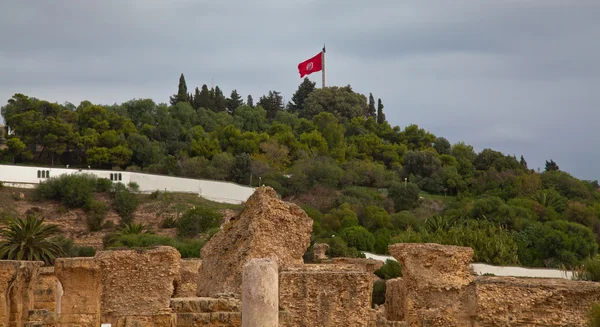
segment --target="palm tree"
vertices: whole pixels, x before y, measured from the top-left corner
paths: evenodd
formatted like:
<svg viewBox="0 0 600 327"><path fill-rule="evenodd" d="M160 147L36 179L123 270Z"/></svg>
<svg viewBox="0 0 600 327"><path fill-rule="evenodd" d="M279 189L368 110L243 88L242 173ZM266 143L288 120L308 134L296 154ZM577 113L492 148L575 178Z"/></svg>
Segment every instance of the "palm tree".
<svg viewBox="0 0 600 327"><path fill-rule="evenodd" d="M11 218L8 222L8 227L3 227L0 231L0 236L2 239L0 242L0 258L4 259L13 260L43 261L47 264L52 264L57 257L64 255L63 249L52 237L58 234L60 231L57 225L44 224L44 218L39 218L34 215L28 215L25 219L19 218Z"/></svg>

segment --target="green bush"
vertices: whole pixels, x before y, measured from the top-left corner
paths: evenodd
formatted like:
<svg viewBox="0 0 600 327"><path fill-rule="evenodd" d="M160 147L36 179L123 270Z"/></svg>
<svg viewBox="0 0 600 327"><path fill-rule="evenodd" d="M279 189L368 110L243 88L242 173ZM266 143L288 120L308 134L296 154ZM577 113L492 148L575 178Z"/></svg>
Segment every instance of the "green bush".
<svg viewBox="0 0 600 327"><path fill-rule="evenodd" d="M40 183L36 188L34 195L34 198L38 200L55 200L59 201L67 207L74 208L82 208L86 206L91 202L93 193L96 189L97 179L94 175L88 174L65 174L57 177L53 177Z"/></svg>
<svg viewBox="0 0 600 327"><path fill-rule="evenodd" d="M385 280L400 277L402 276L402 270L400 265L397 261L393 260L387 259L385 263L381 268L374 272L377 276Z"/></svg>
<svg viewBox="0 0 600 327"><path fill-rule="evenodd" d="M372 300L372 306L377 305L381 305L385 303L386 285L386 281L384 280L378 280L373 283Z"/></svg>
<svg viewBox="0 0 600 327"><path fill-rule="evenodd" d="M96 192L100 192L105 193L110 191L112 187L112 181L106 178L98 178L96 182Z"/></svg>
<svg viewBox="0 0 600 327"><path fill-rule="evenodd" d="M600 304L598 303L594 303L596 304L593 304L588 313L588 320L589 318L588 325L590 327L600 327Z"/></svg>
<svg viewBox="0 0 600 327"><path fill-rule="evenodd" d="M139 202L136 196L132 193L122 184L118 183L113 186L113 206L121 218L121 225L123 225L131 223L133 219L133 214L137 207Z"/></svg>
<svg viewBox="0 0 600 327"><path fill-rule="evenodd" d="M330 246L327 252L328 256L333 258L334 257L346 257L365 258L366 256L360 251L353 247L349 247L344 239L338 236L333 236L335 237L317 240L317 243L326 243Z"/></svg>
<svg viewBox="0 0 600 327"><path fill-rule="evenodd" d="M139 185L135 182L132 182L128 183L128 186L132 191L137 192L139 191Z"/></svg>
<svg viewBox="0 0 600 327"><path fill-rule="evenodd" d="M86 207L87 215L87 223L89 228L92 232L101 230L106 216L108 212L108 208L104 202L93 200L91 200L90 204Z"/></svg>
<svg viewBox="0 0 600 327"><path fill-rule="evenodd" d="M394 201L394 207L396 211L409 210L416 208L419 204L419 197L420 189L416 184L412 183L395 183L390 186L388 190L388 197Z"/></svg>
<svg viewBox="0 0 600 327"><path fill-rule="evenodd" d="M340 235L347 243L349 247L353 247L359 250L366 251L373 251L375 243L375 237L365 228L361 226L352 226L343 229L340 231Z"/></svg>
<svg viewBox="0 0 600 327"><path fill-rule="evenodd" d="M583 265L585 272L585 278L586 280L590 280L596 282L600 282L600 256L596 256L596 257L584 260Z"/></svg>
<svg viewBox="0 0 600 327"><path fill-rule="evenodd" d="M221 215L219 213L207 208L197 207L186 211L178 221L177 227L179 236L188 237L193 237L198 235L198 234L206 232L211 229L220 226L222 219Z"/></svg>
<svg viewBox="0 0 600 327"><path fill-rule="evenodd" d="M168 216L162 221L161 226L161 228L173 228L177 227L177 220L172 216Z"/></svg>

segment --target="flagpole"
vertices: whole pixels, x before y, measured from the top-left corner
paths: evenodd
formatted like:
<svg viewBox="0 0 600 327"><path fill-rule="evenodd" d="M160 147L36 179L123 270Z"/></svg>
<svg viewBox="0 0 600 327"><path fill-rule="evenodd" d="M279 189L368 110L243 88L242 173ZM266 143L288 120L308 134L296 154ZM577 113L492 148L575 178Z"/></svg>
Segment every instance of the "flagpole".
<svg viewBox="0 0 600 327"><path fill-rule="evenodd" d="M322 52L322 88L325 88L326 75L325 66L325 51L326 53L325 47L325 43Z"/></svg>

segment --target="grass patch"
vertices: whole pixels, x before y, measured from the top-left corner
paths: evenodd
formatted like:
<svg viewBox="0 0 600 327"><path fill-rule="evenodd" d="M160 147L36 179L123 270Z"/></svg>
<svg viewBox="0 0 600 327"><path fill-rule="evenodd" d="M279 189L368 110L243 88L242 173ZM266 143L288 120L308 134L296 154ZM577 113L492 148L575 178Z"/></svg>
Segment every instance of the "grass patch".
<svg viewBox="0 0 600 327"><path fill-rule="evenodd" d="M448 203L456 200L456 197L451 195L445 195L447 196L435 194L431 194L424 191L419 192L419 196L425 198L423 199L428 199L436 201L440 201L445 203L447 204Z"/></svg>

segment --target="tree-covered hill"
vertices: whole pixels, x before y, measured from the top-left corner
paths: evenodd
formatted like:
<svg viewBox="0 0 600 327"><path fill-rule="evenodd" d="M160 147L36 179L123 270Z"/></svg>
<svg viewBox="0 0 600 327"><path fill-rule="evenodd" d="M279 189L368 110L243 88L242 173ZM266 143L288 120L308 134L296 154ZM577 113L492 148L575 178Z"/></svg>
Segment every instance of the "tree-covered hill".
<svg viewBox="0 0 600 327"><path fill-rule="evenodd" d="M308 78L303 81L289 103L284 104L280 92L272 91L254 101L251 95L245 97L233 89L227 98L219 87L188 89L182 73L177 93L171 96L169 104L157 104L150 99L136 99L116 105L101 105L83 101L78 105L53 103L16 93L2 108L2 114L12 133L1 140L7 146L0 155L0 161L25 164L87 166L231 181L244 184L273 186L285 199L301 204L315 222L313 241L329 242L331 255L360 255L357 250L385 253L390 242L433 242L471 246L475 249L476 260L481 262L553 267L579 264L587 258L596 256L600 239L600 195L597 181L581 181L562 171L554 161L549 160L543 173L529 169L523 156L517 158L488 148L478 153L467 142L452 143L413 124L402 129L386 122L382 100L354 92L350 86L318 88Z"/></svg>

